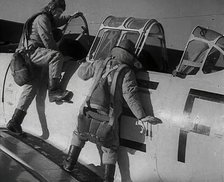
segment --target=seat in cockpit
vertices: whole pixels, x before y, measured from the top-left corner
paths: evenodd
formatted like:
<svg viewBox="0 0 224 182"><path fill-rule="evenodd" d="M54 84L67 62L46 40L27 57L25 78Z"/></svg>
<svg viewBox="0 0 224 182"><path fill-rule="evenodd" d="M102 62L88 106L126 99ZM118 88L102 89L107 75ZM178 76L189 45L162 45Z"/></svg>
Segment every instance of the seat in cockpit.
<svg viewBox="0 0 224 182"><path fill-rule="evenodd" d="M218 71L224 68L219 67L216 65L218 61L220 56L220 52L217 50L213 51L215 50L211 51L209 55L208 55L204 65L202 69L203 73L207 74L210 73Z"/></svg>

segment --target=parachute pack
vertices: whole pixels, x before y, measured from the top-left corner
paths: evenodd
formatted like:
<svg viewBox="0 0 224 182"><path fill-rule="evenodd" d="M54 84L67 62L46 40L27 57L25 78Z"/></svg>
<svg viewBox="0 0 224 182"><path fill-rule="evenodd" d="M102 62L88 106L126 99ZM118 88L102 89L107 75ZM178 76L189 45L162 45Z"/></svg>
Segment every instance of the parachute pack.
<svg viewBox="0 0 224 182"><path fill-rule="evenodd" d="M95 81L90 92L85 101L85 106L81 110L78 117L78 134L80 138L87 139L94 143L100 144L106 147L109 147L110 143L109 141L113 139L113 131L114 119L113 114L114 116L113 109L114 97L115 91L118 85L118 79L120 74L124 68L129 67L122 63L121 65L117 65L105 71L105 73L102 73L100 79ZM110 72L113 77L110 81Z"/></svg>
<svg viewBox="0 0 224 182"><path fill-rule="evenodd" d="M27 20L23 27L23 30L21 38L19 45L19 49L17 49L15 53L12 56L10 63L10 68L12 76L13 76L14 80L17 85L22 86L32 80L32 67L29 54L28 43L28 39L27 39L30 32L29 31L31 24L36 17L42 13L37 13Z"/></svg>
<svg viewBox="0 0 224 182"><path fill-rule="evenodd" d="M25 52L21 52L17 51L12 56L10 63L10 67L11 73L13 77L16 84L20 86L22 86L32 80L32 73L30 72L30 68L29 64L26 59L30 59L28 57L26 58Z"/></svg>

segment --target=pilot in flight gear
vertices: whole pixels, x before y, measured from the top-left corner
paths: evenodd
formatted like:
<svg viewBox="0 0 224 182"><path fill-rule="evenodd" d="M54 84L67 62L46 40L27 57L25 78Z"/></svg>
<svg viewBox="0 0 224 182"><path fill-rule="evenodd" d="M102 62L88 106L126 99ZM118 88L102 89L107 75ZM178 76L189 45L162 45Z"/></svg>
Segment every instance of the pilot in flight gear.
<svg viewBox="0 0 224 182"><path fill-rule="evenodd" d="M48 86L49 102L55 102L60 101L67 98L71 99L73 92L60 88L61 72L62 72L63 64L64 63L72 59L71 57L65 57L60 53L57 45L55 40L53 36L53 29L57 29L55 28L66 24L71 17L76 18L82 14L79 12L72 15L62 16L62 14L66 7L65 0L51 0L44 8L41 12L34 15L26 21L26 25L28 25L28 48L30 52L30 58L33 69L32 70L33 80L23 86L23 90L20 97L17 107L15 110L11 120L8 122L7 126L8 130L18 134L22 133L21 125L26 114L28 108L36 95L38 91L39 87L43 85L42 79L46 77L46 73L48 72L49 81ZM21 40L18 49L24 47ZM45 73L44 77L42 73Z"/></svg>
<svg viewBox="0 0 224 182"><path fill-rule="evenodd" d="M119 138L118 134L119 128L118 121L122 111L123 100L124 102L125 100L129 107L137 119L143 119L148 118L147 121L152 124L157 124L161 123L161 119L151 116L146 116L138 95L138 88L134 71L131 69L134 67L140 68L141 64L136 58L134 54L135 47L133 42L127 39L121 41L119 45L114 47L111 52L111 59L106 63L105 70L108 66L112 67L116 65L120 66L124 64L126 65L125 72L122 77L118 77L117 79L123 79L120 81L121 85L116 87L119 91L115 91L113 107L114 117L114 126L115 134L109 145L111 147L100 146L103 152L102 157L102 162L105 168L104 177L104 182L111 182L114 180L115 166L117 159L117 152L119 148ZM67 171L71 172L74 168L81 150L88 139L79 138L81 137L78 134L78 130L73 131L73 136L67 157L64 161L63 168ZM91 63L87 62L83 63L78 71L78 76L84 80L87 80L93 77L97 77L99 70L101 66L105 61L97 60ZM112 78L113 81L113 74L111 74ZM90 110L93 108L89 108Z"/></svg>

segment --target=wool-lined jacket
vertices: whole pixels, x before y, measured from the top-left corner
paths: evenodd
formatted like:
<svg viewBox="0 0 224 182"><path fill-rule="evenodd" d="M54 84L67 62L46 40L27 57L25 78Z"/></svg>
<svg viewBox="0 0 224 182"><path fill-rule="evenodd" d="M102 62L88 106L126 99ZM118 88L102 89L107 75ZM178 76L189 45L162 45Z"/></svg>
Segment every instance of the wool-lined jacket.
<svg viewBox="0 0 224 182"><path fill-rule="evenodd" d="M115 129L117 132L117 136L115 137L114 144L115 146L119 144L119 139L118 134L119 128L118 124L118 120L122 112L123 105L123 101L126 101L127 104L136 118L140 119L146 116L146 115L143 108L139 98L138 89L136 78L134 71L133 71L130 66L134 63L130 61L130 57L127 55L121 50L121 52L116 51L116 54L112 52L112 56L113 58L107 63L112 65L113 66L117 64L127 64L131 65L123 70L125 74L124 73L123 77L119 75L118 80L121 79L121 85L119 88L119 84L116 89L114 97L114 120ZM102 65L104 61L105 60L97 60L93 62L92 63L88 62L83 63L80 67L78 71L78 75L81 79L86 80L87 80L93 77L96 79L100 75L99 70Z"/></svg>
<svg viewBox="0 0 224 182"><path fill-rule="evenodd" d="M65 24L66 24L70 17L69 15L67 16L62 16L56 21L54 21L56 27L52 27L52 24L47 14L42 13L35 18L32 24L30 37L29 38L29 45L31 44L35 47L43 47L48 49L57 50L58 50L58 47L55 40L54 39L52 31L53 29L54 28L62 26Z"/></svg>

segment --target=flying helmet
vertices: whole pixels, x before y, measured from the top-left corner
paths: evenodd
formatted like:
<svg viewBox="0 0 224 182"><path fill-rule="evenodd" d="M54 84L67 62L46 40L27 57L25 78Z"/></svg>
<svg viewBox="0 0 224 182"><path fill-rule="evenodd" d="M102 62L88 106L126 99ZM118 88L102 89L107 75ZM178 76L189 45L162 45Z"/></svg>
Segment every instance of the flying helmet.
<svg viewBox="0 0 224 182"><path fill-rule="evenodd" d="M142 65L137 58L137 56L135 54L135 47L134 43L130 40L128 39L124 39L116 46L112 49L111 53L112 57L113 57L123 63L125 63L129 65L133 66L139 69L142 68Z"/></svg>
<svg viewBox="0 0 224 182"><path fill-rule="evenodd" d="M47 7L48 5L49 9L53 10L54 9L59 8L63 9L64 12L66 7L65 0L52 0L48 3Z"/></svg>

